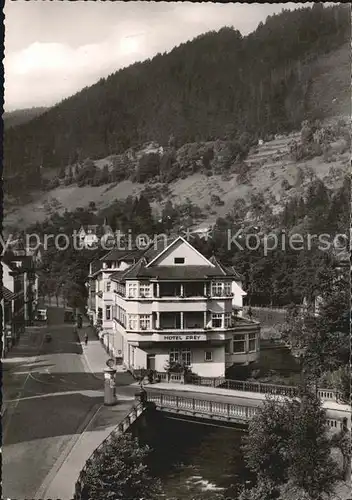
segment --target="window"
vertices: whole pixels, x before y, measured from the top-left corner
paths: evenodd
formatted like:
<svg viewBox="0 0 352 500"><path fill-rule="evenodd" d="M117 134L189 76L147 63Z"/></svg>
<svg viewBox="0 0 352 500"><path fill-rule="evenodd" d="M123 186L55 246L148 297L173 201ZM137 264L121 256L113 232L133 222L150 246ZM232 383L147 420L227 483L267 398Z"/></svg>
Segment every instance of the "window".
<svg viewBox="0 0 352 500"><path fill-rule="evenodd" d="M211 362L213 359L213 355L212 351L205 351L205 361L207 362Z"/></svg>
<svg viewBox="0 0 352 500"><path fill-rule="evenodd" d="M126 325L126 311L119 306L118 305L118 310L117 314L118 314L117 318L120 323L124 326Z"/></svg>
<svg viewBox="0 0 352 500"><path fill-rule="evenodd" d="M223 293L223 283L219 282L213 282L212 285L212 295L215 296L221 296Z"/></svg>
<svg viewBox="0 0 352 500"><path fill-rule="evenodd" d="M186 366L190 366L191 364L191 350L188 348L183 348L181 351L181 360Z"/></svg>
<svg viewBox="0 0 352 500"><path fill-rule="evenodd" d="M140 297L151 297L151 286L148 284L140 284Z"/></svg>
<svg viewBox="0 0 352 500"><path fill-rule="evenodd" d="M140 315L140 327L143 331L144 330L150 329L151 325L151 319L150 315Z"/></svg>
<svg viewBox="0 0 352 500"><path fill-rule="evenodd" d="M119 319L122 325L125 326L126 324L126 311L124 309L120 308L120 312Z"/></svg>
<svg viewBox="0 0 352 500"><path fill-rule="evenodd" d="M224 285L224 294L226 295L230 295L232 290L231 282L225 282Z"/></svg>
<svg viewBox="0 0 352 500"><path fill-rule="evenodd" d="M222 326L222 316L224 316L220 313L221 314L215 313L213 313L212 316L212 327L215 328L221 328Z"/></svg>
<svg viewBox="0 0 352 500"><path fill-rule="evenodd" d="M191 366L191 350L188 348L184 348L180 350L176 348L171 348L169 354L169 362L172 363L182 363L187 366Z"/></svg>
<svg viewBox="0 0 352 500"><path fill-rule="evenodd" d="M132 298L136 298L138 294L138 285L136 284L130 284L132 283L128 284L128 297Z"/></svg>
<svg viewBox="0 0 352 500"><path fill-rule="evenodd" d="M233 352L236 353L244 353L246 352L245 345L245 335L243 334L238 334L233 336Z"/></svg>
<svg viewBox="0 0 352 500"><path fill-rule="evenodd" d="M185 258L183 257L175 257L174 260L174 264L184 264L185 262Z"/></svg>
<svg viewBox="0 0 352 500"><path fill-rule="evenodd" d="M129 315L128 329L129 328L131 330L137 330L138 326L138 316L136 315Z"/></svg>
<svg viewBox="0 0 352 500"><path fill-rule="evenodd" d="M106 306L105 310L105 314L106 320L111 320L112 318L111 319L112 311L112 307L113 306L109 305L107 306Z"/></svg>
<svg viewBox="0 0 352 500"><path fill-rule="evenodd" d="M110 292L111 288L111 283L109 280L106 284L106 292Z"/></svg>
<svg viewBox="0 0 352 500"><path fill-rule="evenodd" d="M180 359L179 354L180 354L178 349L172 348L169 353L169 360L170 364L173 363L178 363Z"/></svg>
<svg viewBox="0 0 352 500"><path fill-rule="evenodd" d="M224 318L224 326L225 328L229 328L231 325L231 313L225 313Z"/></svg>
<svg viewBox="0 0 352 500"><path fill-rule="evenodd" d="M249 352L252 352L256 351L256 334L254 333L250 333L249 336Z"/></svg>

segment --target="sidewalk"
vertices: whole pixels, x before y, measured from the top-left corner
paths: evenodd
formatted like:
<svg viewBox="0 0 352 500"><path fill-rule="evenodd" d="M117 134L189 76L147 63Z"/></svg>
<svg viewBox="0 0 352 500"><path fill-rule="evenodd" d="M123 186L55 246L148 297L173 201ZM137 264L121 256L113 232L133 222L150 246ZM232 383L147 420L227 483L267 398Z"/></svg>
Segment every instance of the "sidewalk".
<svg viewBox="0 0 352 500"><path fill-rule="evenodd" d="M124 418L130 410L133 405L133 401L122 401L115 406L111 407L100 406L92 417L74 443L70 450L65 450L64 455L59 458L53 468L34 497L38 499L49 498L67 500L72 499L75 491L75 484L81 471L84 466L86 461L96 448L102 443Z"/></svg>
<svg viewBox="0 0 352 500"><path fill-rule="evenodd" d="M63 452L37 492L35 498L40 499L44 498L73 499L75 484L81 471L87 460L94 451L109 435L125 417L134 404L134 397L117 393L118 403L114 406L106 406L102 404L94 408L80 428L72 438L72 444ZM109 356L89 323L85 322L82 328L77 330L78 337L82 347L83 359L88 371L100 380L104 380L104 369ZM84 339L86 332L88 336L88 343L86 346Z"/></svg>
<svg viewBox="0 0 352 500"><path fill-rule="evenodd" d="M92 326L86 321L85 321L81 329L77 329L78 336L82 347L84 359L91 373L98 379L103 380L104 376L104 369L107 367L106 362L110 357L104 348L101 342L97 337ZM114 365L114 369L118 372L126 372L126 370L121 366ZM88 334L88 344L85 346L85 334Z"/></svg>

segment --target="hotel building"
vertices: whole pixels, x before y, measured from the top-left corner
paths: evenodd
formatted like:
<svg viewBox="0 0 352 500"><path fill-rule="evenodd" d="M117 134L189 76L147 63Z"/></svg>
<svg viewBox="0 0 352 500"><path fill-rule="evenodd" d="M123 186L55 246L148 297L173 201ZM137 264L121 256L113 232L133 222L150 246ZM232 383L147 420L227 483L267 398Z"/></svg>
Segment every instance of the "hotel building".
<svg viewBox="0 0 352 500"><path fill-rule="evenodd" d="M259 353L259 341L260 327L259 323L242 318L242 303L245 293L242 288L241 277L232 267L225 267L214 257L207 259L181 236L165 244L164 238L155 242L147 249L130 251L112 250L104 257L91 265L89 281L89 311L95 324L101 324L100 336L112 356L121 359L129 370L145 368L164 372L169 363L183 363L189 366L195 374L205 377L225 376L225 370L234 364L248 364L257 360Z"/></svg>

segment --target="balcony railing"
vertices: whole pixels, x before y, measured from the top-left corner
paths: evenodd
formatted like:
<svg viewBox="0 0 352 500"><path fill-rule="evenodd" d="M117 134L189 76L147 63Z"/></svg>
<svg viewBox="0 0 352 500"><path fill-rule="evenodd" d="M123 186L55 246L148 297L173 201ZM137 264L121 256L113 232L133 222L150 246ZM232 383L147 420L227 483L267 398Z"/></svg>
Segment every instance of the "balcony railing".
<svg viewBox="0 0 352 500"><path fill-rule="evenodd" d="M201 300L224 299L229 299L234 297L233 293L206 294L202 293L192 294L188 293L178 294L173 295L173 294L168 295L162 294L157 295L152 293L149 295L142 294L134 295L130 295L120 291L114 290L114 294L115 293L120 296L129 300L157 300L168 301L191 300Z"/></svg>

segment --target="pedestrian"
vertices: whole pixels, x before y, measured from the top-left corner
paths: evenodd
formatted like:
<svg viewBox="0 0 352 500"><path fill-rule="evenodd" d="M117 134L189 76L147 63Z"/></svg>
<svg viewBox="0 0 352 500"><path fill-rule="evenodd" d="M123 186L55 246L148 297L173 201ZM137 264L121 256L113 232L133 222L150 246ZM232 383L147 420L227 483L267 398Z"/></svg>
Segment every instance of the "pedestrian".
<svg viewBox="0 0 352 500"><path fill-rule="evenodd" d="M88 334L86 333L84 337L85 341L85 345L87 346L88 342Z"/></svg>

